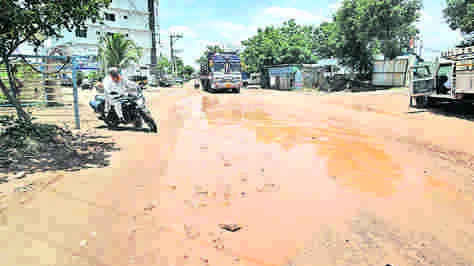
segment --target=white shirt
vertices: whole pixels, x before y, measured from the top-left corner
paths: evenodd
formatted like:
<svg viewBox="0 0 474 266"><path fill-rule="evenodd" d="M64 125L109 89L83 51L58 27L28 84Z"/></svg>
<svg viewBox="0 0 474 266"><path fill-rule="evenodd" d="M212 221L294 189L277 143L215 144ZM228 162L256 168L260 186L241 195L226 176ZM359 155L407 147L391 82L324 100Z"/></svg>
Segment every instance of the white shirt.
<svg viewBox="0 0 474 266"><path fill-rule="evenodd" d="M123 79L117 82L113 81L111 77L109 76L108 76L104 78L103 82L104 92L106 95L110 95L113 92L117 92L118 94L122 94L125 88L124 87L125 83Z"/></svg>

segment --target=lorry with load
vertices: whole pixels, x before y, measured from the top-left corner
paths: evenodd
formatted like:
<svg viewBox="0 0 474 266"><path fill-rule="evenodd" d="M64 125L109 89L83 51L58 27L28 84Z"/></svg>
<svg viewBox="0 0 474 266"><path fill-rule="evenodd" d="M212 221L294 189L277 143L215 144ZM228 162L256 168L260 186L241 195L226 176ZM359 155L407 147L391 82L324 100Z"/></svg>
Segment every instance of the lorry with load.
<svg viewBox="0 0 474 266"><path fill-rule="evenodd" d="M201 62L200 69L200 79L202 87L206 91L213 92L231 90L236 93L239 93L242 86L241 60L236 51L226 51L224 52L214 53L212 52L208 53L205 62Z"/></svg>
<svg viewBox="0 0 474 266"><path fill-rule="evenodd" d="M471 46L457 47L441 53L441 59L437 59L433 67L425 64L421 64L410 67L411 82L410 83L410 106L421 107L426 107L434 101L440 99L452 101L474 102L474 45Z"/></svg>

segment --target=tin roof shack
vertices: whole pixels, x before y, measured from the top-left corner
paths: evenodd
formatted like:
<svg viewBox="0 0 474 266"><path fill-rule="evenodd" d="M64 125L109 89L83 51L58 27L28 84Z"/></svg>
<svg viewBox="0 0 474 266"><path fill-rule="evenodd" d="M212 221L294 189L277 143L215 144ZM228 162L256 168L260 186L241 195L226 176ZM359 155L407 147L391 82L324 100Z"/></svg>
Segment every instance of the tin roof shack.
<svg viewBox="0 0 474 266"><path fill-rule="evenodd" d="M279 90L299 90L303 88L303 77L301 69L301 65L292 64L294 65L287 64L285 65L278 65L264 66L265 88L269 88Z"/></svg>
<svg viewBox="0 0 474 266"><path fill-rule="evenodd" d="M372 85L378 87L405 87L409 86L410 82L409 67L415 65L419 58L415 55L405 55L403 56L399 56L392 60L386 60L382 57L380 57L374 61L374 65L372 77Z"/></svg>
<svg viewBox="0 0 474 266"><path fill-rule="evenodd" d="M315 64L302 64L303 79L304 87L307 88L317 88L320 90L329 91L333 90L334 81L337 79L344 79L348 69L338 64L337 60L331 59L324 59Z"/></svg>

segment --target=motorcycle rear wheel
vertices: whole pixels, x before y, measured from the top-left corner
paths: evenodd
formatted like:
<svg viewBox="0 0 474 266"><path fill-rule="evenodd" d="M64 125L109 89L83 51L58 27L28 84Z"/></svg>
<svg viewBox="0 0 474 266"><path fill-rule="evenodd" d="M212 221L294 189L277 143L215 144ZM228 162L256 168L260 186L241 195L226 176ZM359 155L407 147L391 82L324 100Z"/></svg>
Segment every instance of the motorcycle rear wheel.
<svg viewBox="0 0 474 266"><path fill-rule="evenodd" d="M142 128L143 124L143 121L141 117L138 117L134 122L135 129L136 128Z"/></svg>
<svg viewBox="0 0 474 266"><path fill-rule="evenodd" d="M154 120L149 113L147 113L143 111L140 112L140 113L143 119L150 129L151 132L157 133L158 131L157 125L156 124Z"/></svg>
<svg viewBox="0 0 474 266"><path fill-rule="evenodd" d="M120 123L120 122L116 114L114 112L108 115L107 116L104 121L109 129L113 129L117 128Z"/></svg>

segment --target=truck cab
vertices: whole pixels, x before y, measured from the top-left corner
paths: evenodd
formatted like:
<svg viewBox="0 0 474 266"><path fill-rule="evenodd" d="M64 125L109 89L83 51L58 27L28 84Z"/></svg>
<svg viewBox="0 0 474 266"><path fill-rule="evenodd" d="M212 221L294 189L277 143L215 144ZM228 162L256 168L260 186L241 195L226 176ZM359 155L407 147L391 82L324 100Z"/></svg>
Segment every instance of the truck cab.
<svg viewBox="0 0 474 266"><path fill-rule="evenodd" d="M212 92L231 90L234 92L239 93L242 86L242 77L240 57L234 52L224 52L222 53L209 53L207 62L201 65L201 77L200 77L203 88Z"/></svg>
<svg viewBox="0 0 474 266"><path fill-rule="evenodd" d="M473 66L474 58L474 47L467 47L463 48L458 48L442 53L442 59L437 60L433 66L423 65L415 65L410 68L410 106L412 106L412 99L415 99L416 105L426 105L431 100L435 98L442 98L446 100L457 100L461 101L474 102L474 70Z"/></svg>
<svg viewBox="0 0 474 266"><path fill-rule="evenodd" d="M248 81L248 87L251 88L256 88L261 86L261 74L259 73L253 73L250 75L250 79Z"/></svg>

